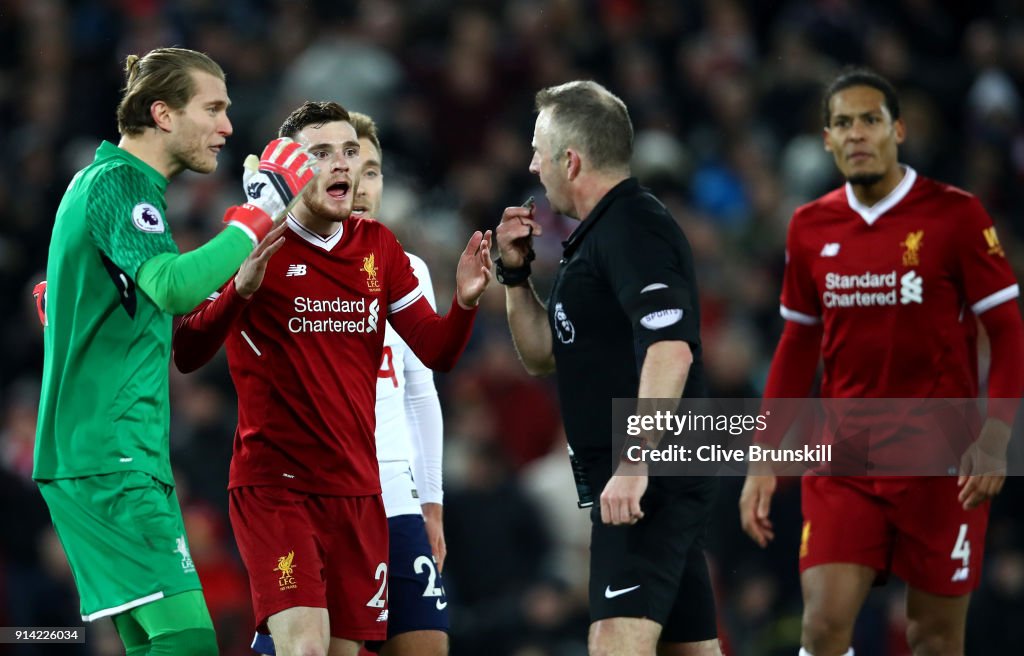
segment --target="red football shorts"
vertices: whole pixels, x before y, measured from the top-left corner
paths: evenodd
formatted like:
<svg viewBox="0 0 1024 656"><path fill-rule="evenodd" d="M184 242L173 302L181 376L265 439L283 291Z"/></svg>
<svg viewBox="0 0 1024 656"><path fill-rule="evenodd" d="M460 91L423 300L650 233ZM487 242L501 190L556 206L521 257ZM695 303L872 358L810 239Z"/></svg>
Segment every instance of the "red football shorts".
<svg viewBox="0 0 1024 656"><path fill-rule="evenodd" d="M884 582L890 572L902 578L909 586L934 595L958 596L970 593L979 583L990 502L966 512L957 498L959 491L956 477L848 477L807 475L802 478L802 507L804 522L800 549L799 566L801 572L817 565L833 563L857 563L873 568L878 574L878 582Z"/></svg>
<svg viewBox="0 0 1024 656"><path fill-rule="evenodd" d="M258 627L264 631L267 618L289 608L303 606L325 608L329 611L331 636L356 641L386 639L387 607L388 528L381 496L342 497L314 495L279 487L261 486L230 489L229 515L238 547L249 576L253 608Z"/></svg>

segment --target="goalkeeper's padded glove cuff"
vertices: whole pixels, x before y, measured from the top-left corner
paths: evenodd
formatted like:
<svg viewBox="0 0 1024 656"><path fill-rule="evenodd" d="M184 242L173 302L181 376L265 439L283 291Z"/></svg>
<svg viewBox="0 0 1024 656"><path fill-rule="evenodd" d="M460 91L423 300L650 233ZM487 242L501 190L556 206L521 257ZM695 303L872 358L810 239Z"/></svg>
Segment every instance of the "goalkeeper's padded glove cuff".
<svg viewBox="0 0 1024 656"><path fill-rule="evenodd" d="M229 225L233 225L243 230L253 242L254 247L259 244L274 227L274 223L267 213L253 204L247 203L242 205L230 207L225 214L223 222Z"/></svg>

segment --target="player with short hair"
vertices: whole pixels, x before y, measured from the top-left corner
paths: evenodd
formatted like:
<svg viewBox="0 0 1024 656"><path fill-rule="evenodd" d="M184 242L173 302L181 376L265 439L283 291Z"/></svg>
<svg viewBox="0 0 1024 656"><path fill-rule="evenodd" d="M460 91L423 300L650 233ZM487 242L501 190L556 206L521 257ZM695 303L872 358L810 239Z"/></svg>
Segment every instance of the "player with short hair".
<svg viewBox="0 0 1024 656"><path fill-rule="evenodd" d="M129 656L165 654L205 655L218 653L214 630L190 554L169 460L168 364L171 348L171 315L188 311L231 276L313 177L311 156L289 140L274 140L245 174L246 185L276 183L273 188L226 213L227 228L209 242L187 254L179 254L165 217L167 181L183 171L212 172L232 127L226 113L230 102L221 68L203 53L177 48L162 48L125 60L126 84L118 110L119 145L103 141L93 162L74 176L59 206L50 245L46 281L37 286L36 296L44 331L44 364L33 472L75 576L85 622L111 616Z"/></svg>
<svg viewBox="0 0 1024 656"><path fill-rule="evenodd" d="M802 482L804 525L799 564L804 601L802 656L850 655L854 621L871 587L891 572L906 580L907 640L915 655L963 653L968 598L979 582L989 503L1005 480L1005 456L1013 414L1024 387L1024 329L1016 302L1020 291L988 215L976 197L960 189L926 178L898 161L898 148L906 136L897 95L890 83L871 70L846 70L827 87L823 104L825 144L847 184L796 210L789 228L781 308L786 324L770 368L764 398L800 398L809 395L820 354L824 361L822 398L977 398L979 390L976 316L985 327L992 349L988 415L975 444L963 458L959 477L854 477L804 475ZM743 528L761 547L774 537L768 514L776 480L769 465L751 464L739 504ZM857 279L856 289L841 282Z"/></svg>
<svg viewBox="0 0 1024 656"><path fill-rule="evenodd" d="M448 653L448 604L441 577L446 552L442 519L442 481L443 417L431 370L424 365L389 323L385 327L384 349L377 377L376 414L376 445L383 499L389 531L388 603L389 607L387 641L368 644L367 648L387 656L443 656ZM371 218L379 216L383 192L382 151L374 119L358 112L348 113L359 140L361 162L351 216ZM430 305L436 308L429 269L422 259L407 252L420 286ZM256 652L271 655L276 653L271 635L257 632L252 647Z"/></svg>
<svg viewBox="0 0 1024 656"><path fill-rule="evenodd" d="M355 654L362 641L386 639L388 563L388 533L374 439L376 387L384 348L385 322L390 322L428 368L449 370L467 343L479 298L490 279L489 234L474 233L461 257L456 275L457 291L447 315L439 317L428 303L407 257L393 234L378 221L351 215L355 181L360 163L360 143L347 110L333 102L306 102L286 119L278 134L293 137L317 158L321 171L284 226L243 264L234 280L180 323L175 332L174 359L180 370L189 372L207 361L224 342L239 399L239 418L229 479L231 522L249 576L258 629L272 633L279 654Z"/></svg>

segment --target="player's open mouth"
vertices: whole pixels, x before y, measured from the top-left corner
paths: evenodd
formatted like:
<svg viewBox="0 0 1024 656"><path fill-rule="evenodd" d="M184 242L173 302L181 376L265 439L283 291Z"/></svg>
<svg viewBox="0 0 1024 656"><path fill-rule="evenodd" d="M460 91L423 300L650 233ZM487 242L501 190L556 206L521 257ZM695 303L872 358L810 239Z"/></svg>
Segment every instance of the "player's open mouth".
<svg viewBox="0 0 1024 656"><path fill-rule="evenodd" d="M352 214L358 216L362 216L367 213L368 209L367 207L359 205L354 205L352 209Z"/></svg>
<svg viewBox="0 0 1024 656"><path fill-rule="evenodd" d="M343 181L329 185L326 190L328 195L336 199L343 199L347 197L351 185L347 182Z"/></svg>

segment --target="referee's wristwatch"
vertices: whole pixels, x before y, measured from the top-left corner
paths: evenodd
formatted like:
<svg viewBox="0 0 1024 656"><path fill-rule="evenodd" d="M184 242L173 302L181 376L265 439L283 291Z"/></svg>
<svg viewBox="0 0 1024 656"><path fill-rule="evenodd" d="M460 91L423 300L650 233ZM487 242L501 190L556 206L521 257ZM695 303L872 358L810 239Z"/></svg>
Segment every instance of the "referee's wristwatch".
<svg viewBox="0 0 1024 656"><path fill-rule="evenodd" d="M535 254L532 247L527 254L522 265L514 268L505 266L500 257L495 262L495 277L498 282L504 285L512 287L524 285L527 282L532 272L530 262L535 259Z"/></svg>

